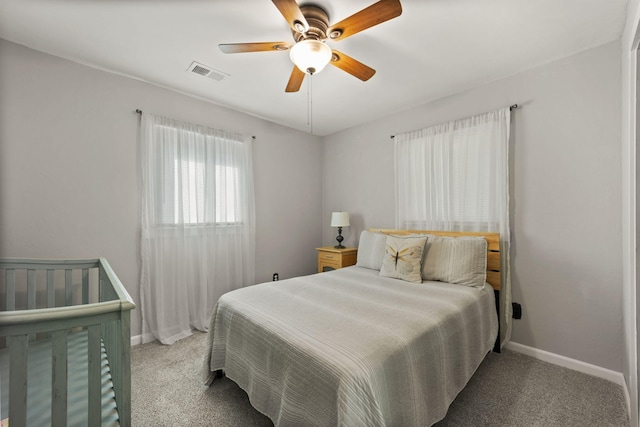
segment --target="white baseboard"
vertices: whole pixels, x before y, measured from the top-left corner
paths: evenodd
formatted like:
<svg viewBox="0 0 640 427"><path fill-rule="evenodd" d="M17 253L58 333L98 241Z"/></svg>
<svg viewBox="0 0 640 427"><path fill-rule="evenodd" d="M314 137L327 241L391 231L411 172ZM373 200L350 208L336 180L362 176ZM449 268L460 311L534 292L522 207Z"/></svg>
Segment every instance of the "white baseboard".
<svg viewBox="0 0 640 427"><path fill-rule="evenodd" d="M503 347L512 351L527 355L540 360L574 370L590 375L608 380L621 386L623 390L626 402L628 414L631 420L631 403L629 389L626 381L622 373L611 370L556 354L517 343L513 342L509 342Z"/></svg>
<svg viewBox="0 0 640 427"><path fill-rule="evenodd" d="M142 335L131 336L131 346L134 346L142 344Z"/></svg>
<svg viewBox="0 0 640 427"><path fill-rule="evenodd" d="M150 333L143 334L145 333L139 335L133 336L131 338L131 346L134 346L153 341L157 339Z"/></svg>
<svg viewBox="0 0 640 427"><path fill-rule="evenodd" d="M626 382L622 373L611 370L560 355L549 352L513 342L508 342L505 346L506 349L533 357L537 359L590 375L608 380L622 386L625 392L627 401L629 402L629 396Z"/></svg>

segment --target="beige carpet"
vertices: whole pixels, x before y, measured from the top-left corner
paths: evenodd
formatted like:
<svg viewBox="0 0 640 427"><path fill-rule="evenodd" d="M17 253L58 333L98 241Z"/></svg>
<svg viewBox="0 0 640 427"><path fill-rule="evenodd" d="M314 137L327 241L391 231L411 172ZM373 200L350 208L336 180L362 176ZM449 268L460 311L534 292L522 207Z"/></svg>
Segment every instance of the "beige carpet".
<svg viewBox="0 0 640 427"><path fill-rule="evenodd" d="M466 427L499 426L546 427L629 426L622 387L613 383L543 362L514 352L505 351L500 354L490 353L467 386L452 404L445 419L437 427L454 426ZM202 386L200 377L207 334L196 332L193 336L182 340L172 346L164 346L156 342L132 347L132 426L272 426L271 421L252 407L246 394L234 383L226 378L217 381L209 388Z"/></svg>

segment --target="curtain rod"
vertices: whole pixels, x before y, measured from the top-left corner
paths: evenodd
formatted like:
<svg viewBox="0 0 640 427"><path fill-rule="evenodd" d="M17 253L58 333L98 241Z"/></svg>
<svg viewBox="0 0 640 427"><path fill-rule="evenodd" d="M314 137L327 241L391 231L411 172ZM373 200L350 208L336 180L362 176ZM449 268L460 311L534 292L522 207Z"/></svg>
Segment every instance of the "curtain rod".
<svg viewBox="0 0 640 427"><path fill-rule="evenodd" d="M509 110L512 111L520 107L519 106L518 104L513 104L509 106ZM395 135L391 135L390 138L390 139L394 139L395 137Z"/></svg>
<svg viewBox="0 0 640 427"><path fill-rule="evenodd" d="M134 111L138 114L142 114L143 112L142 110L138 109L137 109ZM251 138L255 140L256 138L256 136L251 136Z"/></svg>

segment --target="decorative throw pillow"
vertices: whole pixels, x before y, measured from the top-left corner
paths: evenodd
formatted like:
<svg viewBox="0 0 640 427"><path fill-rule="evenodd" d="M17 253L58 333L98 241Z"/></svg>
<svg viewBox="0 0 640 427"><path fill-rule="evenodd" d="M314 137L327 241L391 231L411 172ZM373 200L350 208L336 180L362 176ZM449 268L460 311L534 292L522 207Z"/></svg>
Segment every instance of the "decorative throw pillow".
<svg viewBox="0 0 640 427"><path fill-rule="evenodd" d="M427 237L408 237L404 238L391 236L387 236L386 241L386 247L379 276L396 278L411 282L418 283L422 283L421 271L424 248L427 241Z"/></svg>
<svg viewBox="0 0 640 427"><path fill-rule="evenodd" d="M425 247L425 257L422 269L422 279L431 280L476 287L484 287L486 276L487 242L483 237L457 237L431 236Z"/></svg>
<svg viewBox="0 0 640 427"><path fill-rule="evenodd" d="M384 255L387 235L382 233L376 233L365 230L363 230L360 236L357 255L357 261L356 265L360 267L372 269L380 271Z"/></svg>

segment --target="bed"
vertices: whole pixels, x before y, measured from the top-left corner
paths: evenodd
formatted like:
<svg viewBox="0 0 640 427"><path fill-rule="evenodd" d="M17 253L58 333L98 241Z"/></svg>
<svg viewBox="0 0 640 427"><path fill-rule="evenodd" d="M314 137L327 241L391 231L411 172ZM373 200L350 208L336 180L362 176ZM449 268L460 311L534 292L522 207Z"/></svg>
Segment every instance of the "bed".
<svg viewBox="0 0 640 427"><path fill-rule="evenodd" d="M0 387L1 395L0 418L5 426L39 426L43 425L66 426L129 426L131 417L130 360L130 312L135 306L131 298L106 260L100 259L74 260L0 259Z"/></svg>
<svg viewBox="0 0 640 427"><path fill-rule="evenodd" d="M246 391L253 406L272 420L276 426L429 426L445 417L450 404L466 384L496 341L498 326L495 291L499 290L499 235L492 233L454 233L377 229L364 231L360 239L357 265L343 269L238 289L221 296L212 314L204 365L204 379L209 384L223 373ZM465 284L431 280L440 273L447 274L457 269L460 274L452 276L454 282L471 277L457 266L470 260L456 248L460 245L474 245L473 280ZM401 278L393 277L392 266L404 274L412 268L401 265L411 253L420 264L417 279L415 269Z"/></svg>

